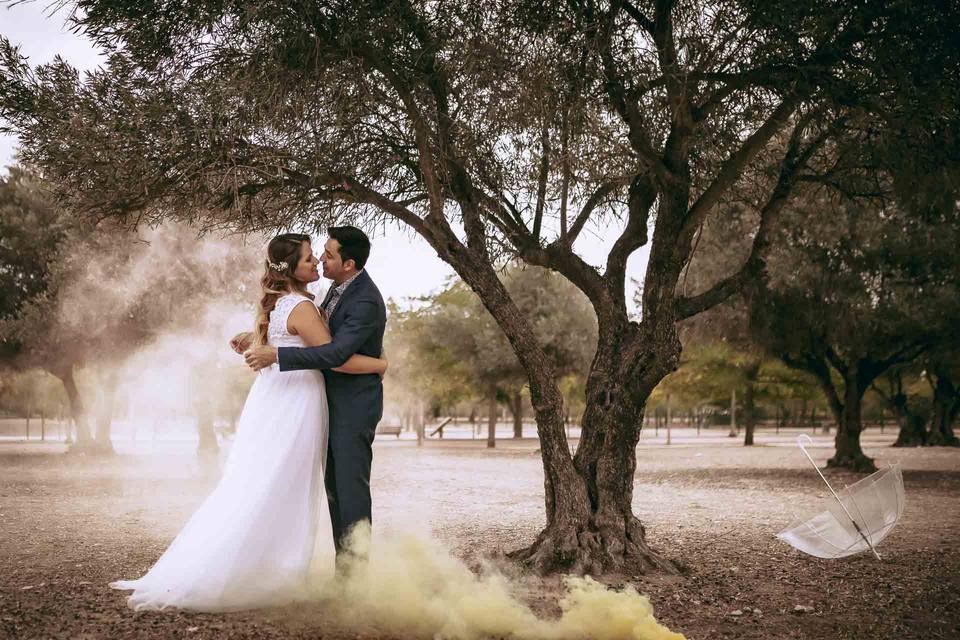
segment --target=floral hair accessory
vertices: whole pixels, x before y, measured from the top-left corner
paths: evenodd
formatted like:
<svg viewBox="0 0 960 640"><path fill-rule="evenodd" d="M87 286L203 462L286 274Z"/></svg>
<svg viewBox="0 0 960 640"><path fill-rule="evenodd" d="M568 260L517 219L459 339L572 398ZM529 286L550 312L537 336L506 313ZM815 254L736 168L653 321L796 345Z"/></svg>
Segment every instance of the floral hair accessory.
<svg viewBox="0 0 960 640"><path fill-rule="evenodd" d="M268 261L269 267L274 270L280 272L284 272L288 267L287 263L282 262L276 263Z"/></svg>

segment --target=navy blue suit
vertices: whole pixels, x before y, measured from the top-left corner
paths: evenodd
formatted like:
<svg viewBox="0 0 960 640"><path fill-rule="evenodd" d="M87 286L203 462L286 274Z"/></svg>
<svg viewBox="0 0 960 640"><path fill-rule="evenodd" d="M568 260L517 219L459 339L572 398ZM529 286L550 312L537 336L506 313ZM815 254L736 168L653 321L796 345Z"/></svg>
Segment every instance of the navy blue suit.
<svg viewBox="0 0 960 640"><path fill-rule="evenodd" d="M278 347L278 363L281 371L311 369L322 370L325 377L329 411L329 441L325 475L325 481L336 547L339 553L352 526L363 520L371 521L371 499L369 483L372 459L372 444L377 426L383 414L383 388L380 376L375 374L351 375L330 370L342 365L355 353L378 358L381 354L386 321L386 308L379 290L364 270L347 287L328 320L333 342L321 346L304 348ZM326 305L333 291L332 285L322 306Z"/></svg>

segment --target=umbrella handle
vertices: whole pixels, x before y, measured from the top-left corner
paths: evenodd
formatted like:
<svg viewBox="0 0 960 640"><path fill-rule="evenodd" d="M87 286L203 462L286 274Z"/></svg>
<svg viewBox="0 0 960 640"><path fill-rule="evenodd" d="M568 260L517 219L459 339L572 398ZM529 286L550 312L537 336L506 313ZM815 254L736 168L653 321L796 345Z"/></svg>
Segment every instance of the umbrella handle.
<svg viewBox="0 0 960 640"><path fill-rule="evenodd" d="M864 533L847 508L840 499L838 495L822 473L806 449L806 445L813 443L812 439L806 434L802 434L797 437L797 444L828 488L844 512L850 520L858 534L862 537L878 560L881 560L881 557L871 542Z"/></svg>

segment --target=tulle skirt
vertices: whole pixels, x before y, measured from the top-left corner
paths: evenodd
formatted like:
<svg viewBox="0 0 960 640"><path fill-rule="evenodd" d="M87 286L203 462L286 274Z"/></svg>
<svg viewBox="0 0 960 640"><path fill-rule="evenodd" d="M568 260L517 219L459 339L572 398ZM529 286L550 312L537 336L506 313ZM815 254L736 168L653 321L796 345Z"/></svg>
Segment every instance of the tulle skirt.
<svg viewBox="0 0 960 640"><path fill-rule="evenodd" d="M111 582L111 588L135 590L127 602L133 610L174 608L198 611L225 611L282 605L308 596L318 555L329 555L332 564L333 547L323 481L323 468L327 448L328 413L323 374L318 371L279 372L275 367L261 371L249 392L221 480L150 570L139 579Z"/></svg>

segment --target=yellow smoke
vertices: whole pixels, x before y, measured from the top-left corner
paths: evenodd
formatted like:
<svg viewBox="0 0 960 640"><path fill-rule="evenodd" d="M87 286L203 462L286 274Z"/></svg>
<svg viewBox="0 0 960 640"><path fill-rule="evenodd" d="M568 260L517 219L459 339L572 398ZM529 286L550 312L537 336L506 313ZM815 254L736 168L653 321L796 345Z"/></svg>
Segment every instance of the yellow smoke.
<svg viewBox="0 0 960 640"><path fill-rule="evenodd" d="M611 590L590 578L565 578L566 595L559 602L562 612L558 620L540 618L520 599L521 585L488 565L477 575L436 541L413 535L371 540L368 528L357 528L350 545L356 558L346 563L344 574L324 584L318 596L327 603L339 623L350 628L402 636L457 640L473 640L490 637L508 637L526 640L560 640L570 638L602 640L683 640L684 636L671 631L656 621L650 601L629 586L620 591Z"/></svg>

